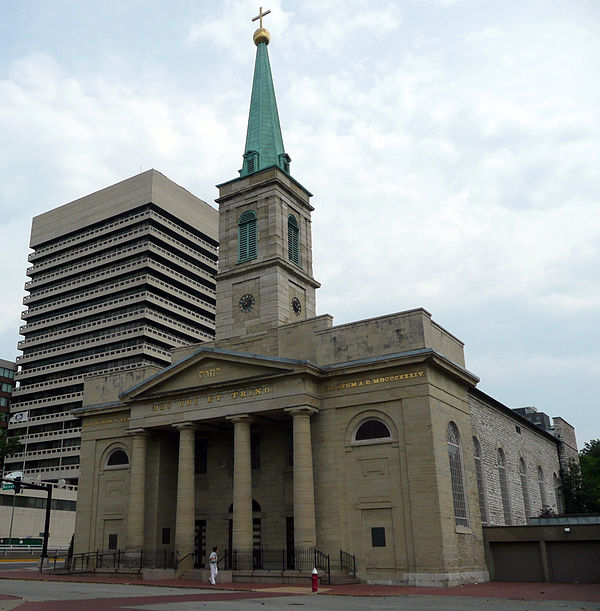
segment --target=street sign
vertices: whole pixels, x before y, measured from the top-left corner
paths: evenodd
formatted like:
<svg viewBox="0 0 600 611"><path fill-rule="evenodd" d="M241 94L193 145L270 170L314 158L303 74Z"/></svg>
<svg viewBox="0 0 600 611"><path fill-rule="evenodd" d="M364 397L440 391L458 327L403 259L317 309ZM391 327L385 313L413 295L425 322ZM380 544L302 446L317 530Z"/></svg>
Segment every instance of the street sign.
<svg viewBox="0 0 600 611"><path fill-rule="evenodd" d="M3 482L2 485L2 490L14 490L14 483L8 482Z"/></svg>

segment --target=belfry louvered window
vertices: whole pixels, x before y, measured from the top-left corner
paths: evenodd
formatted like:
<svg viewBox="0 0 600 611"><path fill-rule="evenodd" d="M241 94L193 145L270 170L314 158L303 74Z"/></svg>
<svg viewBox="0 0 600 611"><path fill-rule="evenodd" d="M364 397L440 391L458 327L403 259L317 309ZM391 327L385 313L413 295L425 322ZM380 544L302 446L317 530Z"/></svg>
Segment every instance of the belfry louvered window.
<svg viewBox="0 0 600 611"><path fill-rule="evenodd" d="M300 256L299 233L299 225L295 216L290 214L288 217L288 259L299 266L300 264Z"/></svg>
<svg viewBox="0 0 600 611"><path fill-rule="evenodd" d="M455 519L455 525L467 527L468 525L467 505L464 484L464 478L459 433L455 424L450 422L447 429L447 436L451 482Z"/></svg>
<svg viewBox="0 0 600 611"><path fill-rule="evenodd" d="M248 261L257 257L257 217L254 211L248 210L241 215L238 221L238 262Z"/></svg>

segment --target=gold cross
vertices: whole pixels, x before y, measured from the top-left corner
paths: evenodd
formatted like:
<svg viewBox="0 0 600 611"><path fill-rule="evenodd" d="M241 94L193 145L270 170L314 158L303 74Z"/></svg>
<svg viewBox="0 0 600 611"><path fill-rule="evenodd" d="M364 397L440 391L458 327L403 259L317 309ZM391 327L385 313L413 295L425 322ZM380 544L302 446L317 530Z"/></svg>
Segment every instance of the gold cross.
<svg viewBox="0 0 600 611"><path fill-rule="evenodd" d="M263 13L262 11L262 7L260 7L259 11L259 15L253 18L252 21L253 22L259 19L260 19L260 26L261 30L263 28L263 24L262 20L264 16L268 15L271 12L270 9Z"/></svg>

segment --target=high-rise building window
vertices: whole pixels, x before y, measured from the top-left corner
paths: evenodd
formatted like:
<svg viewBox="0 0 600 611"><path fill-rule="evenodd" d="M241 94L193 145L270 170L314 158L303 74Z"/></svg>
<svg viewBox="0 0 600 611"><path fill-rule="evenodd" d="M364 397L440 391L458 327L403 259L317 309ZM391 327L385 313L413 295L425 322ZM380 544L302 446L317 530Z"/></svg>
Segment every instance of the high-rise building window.
<svg viewBox="0 0 600 611"><path fill-rule="evenodd" d="M456 526L468 526L467 507L464 485L464 480L459 433L455 424L450 422L447 429L447 436L449 460L455 519Z"/></svg>
<svg viewBox="0 0 600 611"><path fill-rule="evenodd" d="M506 470L506 464L505 455L502 449L499 447L497 455L497 465L499 477L500 489L505 525L512 525L512 520L507 477Z"/></svg>
<svg viewBox="0 0 600 611"><path fill-rule="evenodd" d="M487 524L487 511L485 499L485 494L482 463L482 453L481 446L477 438L473 437L474 458L477 482L478 490L478 497L482 524Z"/></svg>
<svg viewBox="0 0 600 611"><path fill-rule="evenodd" d="M240 217L238 221L238 262L248 261L257 257L257 217L254 211L248 209Z"/></svg>
<svg viewBox="0 0 600 611"><path fill-rule="evenodd" d="M290 261L299 266L300 264L300 256L299 233L299 225L295 216L290 214L288 217L288 257Z"/></svg>

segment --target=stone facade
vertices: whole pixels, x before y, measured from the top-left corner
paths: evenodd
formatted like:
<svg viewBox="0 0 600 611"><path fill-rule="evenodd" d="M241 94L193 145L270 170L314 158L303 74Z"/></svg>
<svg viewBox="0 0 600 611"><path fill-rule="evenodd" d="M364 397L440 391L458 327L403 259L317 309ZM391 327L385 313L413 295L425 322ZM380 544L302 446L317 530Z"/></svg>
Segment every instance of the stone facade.
<svg viewBox="0 0 600 611"><path fill-rule="evenodd" d="M469 404L473 434L480 442L483 473L484 496L486 501L486 515L483 521L490 526L513 525L525 525L529 517L538 516L545 506L556 512L559 508L555 484L560 474L559 452L562 444L558 438L537 427L482 392L473 389L469 394ZM505 520L498 467L498 449L504 452L511 520L508 525ZM524 461L526 481L525 494L520 469L520 459ZM538 477L540 467L543 475L542 486ZM470 457L474 456L471 442L469 446Z"/></svg>

